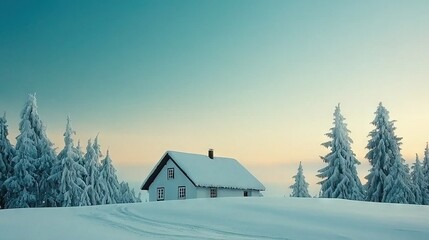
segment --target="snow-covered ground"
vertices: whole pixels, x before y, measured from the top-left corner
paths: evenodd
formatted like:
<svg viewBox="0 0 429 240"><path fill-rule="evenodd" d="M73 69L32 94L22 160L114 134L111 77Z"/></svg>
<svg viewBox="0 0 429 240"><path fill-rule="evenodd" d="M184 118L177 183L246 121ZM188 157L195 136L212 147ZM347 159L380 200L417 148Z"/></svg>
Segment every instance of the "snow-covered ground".
<svg viewBox="0 0 429 240"><path fill-rule="evenodd" d="M143 239L429 239L429 206L372 203L330 199L263 198L233 198L205 199L159 202L88 207L22 209L0 210L0 239L11 240L18 239L47 240L51 239L74 240Z"/></svg>

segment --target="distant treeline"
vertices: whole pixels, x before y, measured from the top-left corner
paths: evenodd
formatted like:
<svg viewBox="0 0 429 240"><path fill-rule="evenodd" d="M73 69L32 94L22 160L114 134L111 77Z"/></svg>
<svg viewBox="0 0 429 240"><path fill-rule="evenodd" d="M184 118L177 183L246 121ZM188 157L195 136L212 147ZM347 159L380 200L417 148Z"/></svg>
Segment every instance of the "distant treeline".
<svg viewBox="0 0 429 240"><path fill-rule="evenodd" d="M47 138L46 128L42 122L37 111L36 96L30 94L21 112L21 120L19 124L19 134L16 138L16 146L12 145L8 139L8 127L5 115L0 118L0 208L54 207L83 206L107 204L140 202L140 194L137 198L134 190L130 190L128 183L124 182L119 183L114 166L108 152L101 161L102 156L97 134L93 142L89 140L84 154L79 143L75 146L73 140L74 131L71 126L70 118L68 116L64 137L65 147L57 154L52 142Z"/></svg>

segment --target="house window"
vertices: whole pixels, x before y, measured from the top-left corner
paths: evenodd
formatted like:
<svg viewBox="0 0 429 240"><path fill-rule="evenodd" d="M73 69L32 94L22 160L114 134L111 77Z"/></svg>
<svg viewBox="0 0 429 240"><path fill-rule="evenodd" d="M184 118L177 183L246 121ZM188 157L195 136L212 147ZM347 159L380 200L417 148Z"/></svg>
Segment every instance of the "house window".
<svg viewBox="0 0 429 240"><path fill-rule="evenodd" d="M178 189L178 199L186 199L186 187L184 186L179 186Z"/></svg>
<svg viewBox="0 0 429 240"><path fill-rule="evenodd" d="M249 191L244 191L244 197L246 197L250 196L250 195Z"/></svg>
<svg viewBox="0 0 429 240"><path fill-rule="evenodd" d="M157 201L163 201L165 198L165 194L164 187L160 187L158 188L157 189Z"/></svg>
<svg viewBox="0 0 429 240"><path fill-rule="evenodd" d="M210 197L212 198L216 198L217 196L217 188L210 188Z"/></svg>
<svg viewBox="0 0 429 240"><path fill-rule="evenodd" d="M174 179L174 168L168 168L167 171L167 179Z"/></svg>

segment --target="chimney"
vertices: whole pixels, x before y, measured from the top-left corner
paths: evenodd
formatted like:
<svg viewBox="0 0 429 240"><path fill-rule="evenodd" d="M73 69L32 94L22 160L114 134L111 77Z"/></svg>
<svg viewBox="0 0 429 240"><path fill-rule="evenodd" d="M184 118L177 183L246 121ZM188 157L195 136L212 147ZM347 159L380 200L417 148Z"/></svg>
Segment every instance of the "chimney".
<svg viewBox="0 0 429 240"><path fill-rule="evenodd" d="M211 159L215 158L214 157L214 150L213 149L209 149L208 152L208 157Z"/></svg>

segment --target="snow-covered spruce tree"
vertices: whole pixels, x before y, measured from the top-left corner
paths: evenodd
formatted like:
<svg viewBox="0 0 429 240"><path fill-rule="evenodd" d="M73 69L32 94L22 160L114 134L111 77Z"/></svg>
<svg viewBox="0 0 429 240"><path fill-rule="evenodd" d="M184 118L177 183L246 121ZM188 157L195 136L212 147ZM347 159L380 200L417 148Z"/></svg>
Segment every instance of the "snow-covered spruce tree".
<svg viewBox="0 0 429 240"><path fill-rule="evenodd" d="M87 170L86 173L81 172L78 177L82 179L85 183L85 188L82 193L81 196L80 205L78 206L88 206L93 205L90 198L88 191L89 191L89 187L86 183L86 179L88 174ZM76 149L77 156L77 160L78 164L85 168L86 171L85 165L85 161L84 154L81 148L80 141L79 139L78 142Z"/></svg>
<svg viewBox="0 0 429 240"><path fill-rule="evenodd" d="M79 203L79 206L90 206L92 205L91 200L90 198L87 189L88 191L88 186L85 186L84 190L82 192Z"/></svg>
<svg viewBox="0 0 429 240"><path fill-rule="evenodd" d="M77 150L74 146L72 136L74 132L71 127L71 122L68 116L67 121L66 130L64 134L64 140L65 144L64 149L60 152L58 156L59 164L54 167L51 175L48 179L56 186L58 190L57 197L57 201L58 205L63 207L76 206L80 206L81 202L82 194L86 186L84 181L79 177L83 174L86 174L85 168L81 166L78 162L78 157Z"/></svg>
<svg viewBox="0 0 429 240"><path fill-rule="evenodd" d="M130 203L141 202L141 200L136 196L134 191L130 189L128 183L127 183L123 181L120 184L120 188L121 202L124 203Z"/></svg>
<svg viewBox="0 0 429 240"><path fill-rule="evenodd" d="M57 190L48 179L54 166L59 164L54 152L52 143L48 140L39 142L41 146L40 157L36 161L36 165L38 165L37 172L39 187L38 207L53 207L57 206L56 197Z"/></svg>
<svg viewBox="0 0 429 240"><path fill-rule="evenodd" d="M84 153L82 150L80 143L80 140L78 140L78 145L77 143L76 151L78 156L77 160L78 162L81 166L85 166Z"/></svg>
<svg viewBox="0 0 429 240"><path fill-rule="evenodd" d="M8 135L8 127L5 113L4 116L0 118L0 208L5 208L6 200L6 188L3 183L5 182L7 178L11 177L13 173L13 167L12 160L15 155L15 150L7 137Z"/></svg>
<svg viewBox="0 0 429 240"><path fill-rule="evenodd" d="M85 168L84 155L84 153L81 148L80 144L80 140L78 140L78 143L75 149L76 149L77 159L77 163L81 165L81 166ZM83 179L85 182L86 176L86 172L80 172L79 174L79 178Z"/></svg>
<svg viewBox="0 0 429 240"><path fill-rule="evenodd" d="M344 121L345 119L340 112L340 107L339 103L334 112L334 127L331 128L329 133L325 134L332 140L322 144L325 148L330 148L330 153L323 157L320 158L328 165L320 170L317 176L324 179L318 183L321 184L320 197L325 198L338 198L354 200L363 200L364 196L364 192L363 187L358 177L356 167L355 165L360 163L356 158L351 148L352 139L348 135L350 131L347 129L347 125Z"/></svg>
<svg viewBox="0 0 429 240"><path fill-rule="evenodd" d="M94 140L93 147L94 151L96 155L96 162L98 167L100 167L101 166L100 159L101 158L103 157L101 150L101 147L99 143L98 142L98 133Z"/></svg>
<svg viewBox="0 0 429 240"><path fill-rule="evenodd" d="M425 180L425 177L423 173L423 169L417 154L416 155L416 160L412 167L411 178L414 185L414 191L416 205L417 204L429 205L429 201L428 190L427 192L428 185Z"/></svg>
<svg viewBox="0 0 429 240"><path fill-rule="evenodd" d="M375 114L375 118L372 123L376 128L369 133L370 139L366 148L369 150L366 156L372 166L368 174L365 178L368 180L366 185L367 195L366 200L374 202L412 203L415 201L412 191L412 184L408 168L405 164L400 152L400 142L401 138L397 137L394 132L394 121L389 121L389 113L385 107L380 103Z"/></svg>
<svg viewBox="0 0 429 240"><path fill-rule="evenodd" d="M3 183L7 190L6 197L6 208L23 208L36 207L37 196L38 192L38 183L36 179L36 167L34 166L37 156L37 151L34 140L35 136L34 130L31 126L29 119L23 118L19 124L20 133L17 138L16 149L16 155L13 159L14 170L12 175Z"/></svg>
<svg viewBox="0 0 429 240"><path fill-rule="evenodd" d="M90 140L88 140L88 144L86 148L86 153L84 157L85 161L85 168L87 173L85 181L86 183L86 187L85 192L89 197L91 205L97 205L101 204L102 200L101 194L103 193L103 185L100 181L99 176L99 169L98 157L96 153Z"/></svg>
<svg viewBox="0 0 429 240"><path fill-rule="evenodd" d="M391 170L385 181L385 195L382 200L383 202L392 203L415 204L416 202L414 191L416 188L412 182L408 165L405 164L403 159L399 159L393 163Z"/></svg>
<svg viewBox="0 0 429 240"><path fill-rule="evenodd" d="M426 147L424 153L424 157L422 167L423 174L425 178L425 181L428 186L426 191L428 195L429 195L429 151L428 143L426 143ZM426 200L428 203L429 205L429 196L428 197Z"/></svg>
<svg viewBox="0 0 429 240"><path fill-rule="evenodd" d="M38 110L35 94L30 94L24 107L21 114L20 130L22 133L21 126L24 121L29 121L28 127L34 133L28 135L31 139L36 150L36 154L34 157L34 161L32 164L36 167L35 176L38 186L35 193L36 197L36 207L51 206L55 206L54 197L55 199L54 192L47 179L49 176L56 159L56 155L52 143L48 138L46 132L46 128L43 124L40 118L37 110Z"/></svg>
<svg viewBox="0 0 429 240"><path fill-rule="evenodd" d="M134 197L135 198L134 202L139 203L137 202L142 202L141 197L141 193L140 191L138 195L137 196L134 189L135 188L131 189L131 193Z"/></svg>
<svg viewBox="0 0 429 240"><path fill-rule="evenodd" d="M297 174L294 176L292 177L295 179L295 183L288 188L291 188L292 189L292 193L289 195L292 197L311 197L309 193L308 192L308 188L309 184L305 181L305 177L303 174L303 170L301 162L300 161Z"/></svg>
<svg viewBox="0 0 429 240"><path fill-rule="evenodd" d="M116 175L116 171L113 165L112 166L112 161L109 155L109 151L108 150L105 159L101 161L100 177L99 175L100 181L103 185L103 193L102 204L112 204L119 203L121 202L120 189L120 185Z"/></svg>

